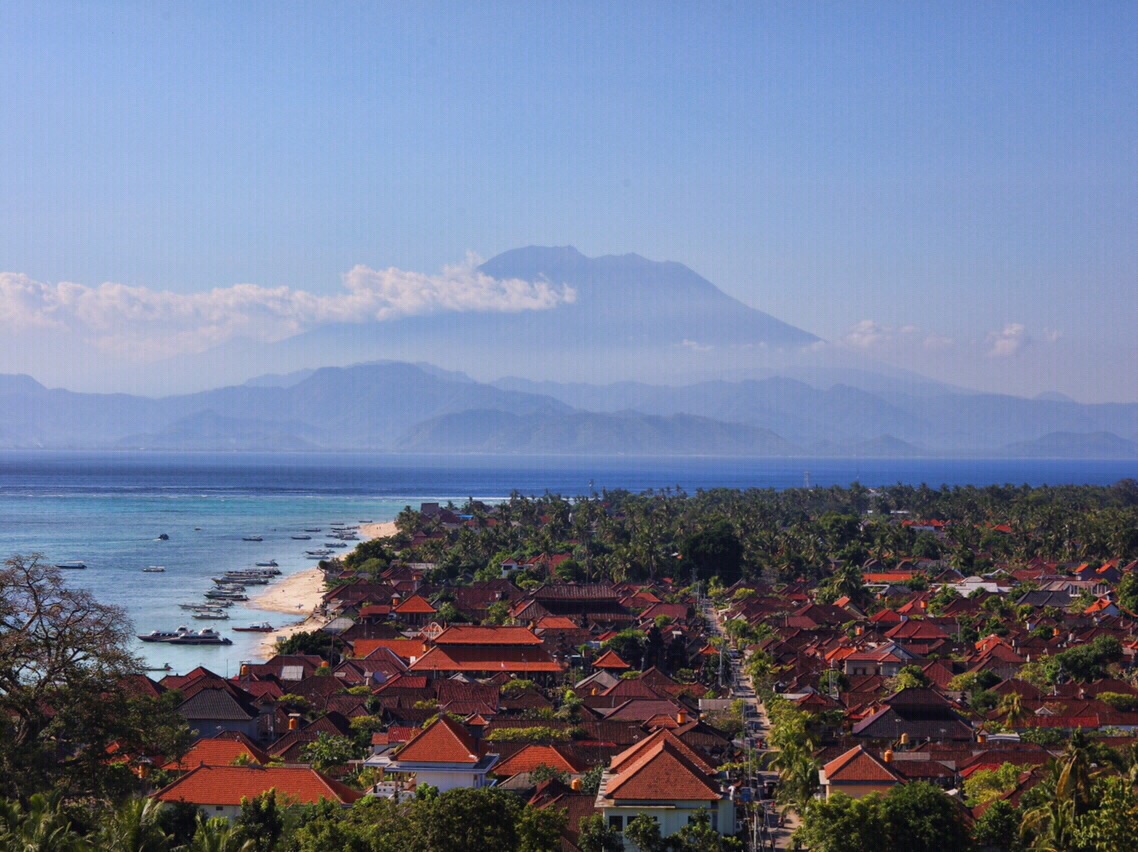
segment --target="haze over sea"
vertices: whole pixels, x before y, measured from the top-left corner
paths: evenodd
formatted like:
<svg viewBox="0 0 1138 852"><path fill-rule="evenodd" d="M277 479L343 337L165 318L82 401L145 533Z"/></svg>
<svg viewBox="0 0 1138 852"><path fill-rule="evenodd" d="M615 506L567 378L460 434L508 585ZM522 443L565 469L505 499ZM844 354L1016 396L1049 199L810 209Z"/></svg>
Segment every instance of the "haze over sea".
<svg viewBox="0 0 1138 852"><path fill-rule="evenodd" d="M137 643L149 666L171 665L176 672L201 664L221 674L234 673L240 660L258 658L259 634L232 633L228 628L268 620L276 626L298 619L235 606L227 622L192 622L178 603L199 601L221 571L251 567L256 562L275 558L285 576L315 564L303 551L323 546L324 536L313 532L311 541L290 538L313 526L327 532L332 522L391 521L405 505L472 497L495 501L517 493L534 496L548 491L572 497L606 489L644 489L777 488L840 485L928 484L932 487L1001 484L1109 484L1124 478L1138 478L1138 461L769 458L757 459L691 457L431 456L358 454L24 452L0 453L0 555L42 553L49 562L84 560L88 570L65 572L68 582L90 589L100 601L124 607L138 633L186 624L214 627L235 641L230 647L182 647ZM164 573L142 573L150 565L164 565ZM242 541L255 534L264 541Z"/></svg>

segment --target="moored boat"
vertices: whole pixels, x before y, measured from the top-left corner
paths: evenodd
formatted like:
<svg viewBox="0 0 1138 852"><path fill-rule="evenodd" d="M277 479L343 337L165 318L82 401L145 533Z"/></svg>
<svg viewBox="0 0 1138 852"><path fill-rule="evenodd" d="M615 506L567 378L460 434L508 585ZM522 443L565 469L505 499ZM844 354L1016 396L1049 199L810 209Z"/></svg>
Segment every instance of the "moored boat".
<svg viewBox="0 0 1138 852"><path fill-rule="evenodd" d="M263 537L259 535L251 535L249 536L245 536L241 539L244 541L251 542L259 542L263 541Z"/></svg>
<svg viewBox="0 0 1138 852"><path fill-rule="evenodd" d="M271 559L266 561L257 562L254 564L258 567L270 568L268 567L275 568L279 566L275 559Z"/></svg>
<svg viewBox="0 0 1138 852"><path fill-rule="evenodd" d="M144 642L169 642L192 631L187 627L183 625L177 628L176 631L168 631L154 630L146 634L138 634L137 638Z"/></svg>
<svg viewBox="0 0 1138 852"><path fill-rule="evenodd" d="M243 627L232 627L231 629L236 632L272 632L274 629L272 625L266 622L259 623Z"/></svg>
<svg viewBox="0 0 1138 852"><path fill-rule="evenodd" d="M68 561L57 563L53 566L58 569L71 570L82 570L87 568L86 564L83 561L76 560L72 561Z"/></svg>
<svg viewBox="0 0 1138 852"><path fill-rule="evenodd" d="M170 644L199 645L232 645L232 640L227 637L223 637L214 630L209 628L205 628L196 632L190 631L174 639L168 640Z"/></svg>
<svg viewBox="0 0 1138 852"><path fill-rule="evenodd" d="M147 566L142 569L142 573L162 573L166 571L165 566Z"/></svg>

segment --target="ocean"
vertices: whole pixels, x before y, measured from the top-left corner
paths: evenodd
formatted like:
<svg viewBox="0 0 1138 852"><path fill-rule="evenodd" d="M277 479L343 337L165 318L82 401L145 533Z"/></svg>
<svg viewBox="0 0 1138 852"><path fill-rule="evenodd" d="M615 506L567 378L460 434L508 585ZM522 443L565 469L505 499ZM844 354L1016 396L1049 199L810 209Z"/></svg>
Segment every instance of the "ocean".
<svg viewBox="0 0 1138 852"><path fill-rule="evenodd" d="M860 484L871 486L900 483L939 485L1040 484L1109 484L1124 478L1138 478L1138 461L887 459L776 459L620 457L405 456L343 453L311 454L7 451L0 454L0 557L40 552L51 563L82 559L88 570L64 572L68 582L89 589L99 601L123 606L138 633L181 626L212 626L233 639L233 646L190 647L137 643L137 650L151 668L168 665L180 673L201 664L222 675L236 673L242 660L258 659L259 634L232 633L228 628L267 620L276 626L298 619L234 605L229 622L192 621L179 603L201 601L215 574L275 558L285 576L315 564L303 551L320 546L325 538L313 532L310 542L290 538L307 528L393 519L403 507L426 501L501 500L512 493L581 495L605 489L647 489L776 488ZM143 573L143 567L163 565L163 573ZM243 541L256 534L262 541Z"/></svg>

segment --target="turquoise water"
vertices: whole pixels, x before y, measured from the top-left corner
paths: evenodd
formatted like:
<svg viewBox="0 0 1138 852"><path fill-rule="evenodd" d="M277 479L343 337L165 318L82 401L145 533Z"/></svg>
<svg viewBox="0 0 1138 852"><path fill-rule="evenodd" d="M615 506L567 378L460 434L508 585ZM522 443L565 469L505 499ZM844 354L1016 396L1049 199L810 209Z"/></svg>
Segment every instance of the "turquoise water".
<svg viewBox="0 0 1138 852"><path fill-rule="evenodd" d="M212 626L235 641L231 646L189 647L136 643L148 664L184 671L200 663L222 674L237 672L241 660L258 658L259 634L231 633L228 628L267 620L278 626L293 618L234 605L228 622L193 621L178 603L202 601L214 575L275 558L285 576L315 564L303 552L322 545L321 534L305 542L289 538L311 526L327 531L331 523L392 520L403 507L430 500L502 499L513 491L533 495L548 491L572 496L607 489L747 487L782 488L801 486L808 475L814 486L927 482L930 486L1003 483L1108 484L1127 477L1138 478L1138 462L1006 461L925 459L881 460L795 459L493 457L388 456L359 454L81 453L0 452L0 555L42 553L49 562L83 560L88 570L66 572L68 582L90 589L100 601L124 607L137 633L186 626ZM149 565L164 565L165 573L142 573ZM248 535L262 535L262 542L242 541Z"/></svg>

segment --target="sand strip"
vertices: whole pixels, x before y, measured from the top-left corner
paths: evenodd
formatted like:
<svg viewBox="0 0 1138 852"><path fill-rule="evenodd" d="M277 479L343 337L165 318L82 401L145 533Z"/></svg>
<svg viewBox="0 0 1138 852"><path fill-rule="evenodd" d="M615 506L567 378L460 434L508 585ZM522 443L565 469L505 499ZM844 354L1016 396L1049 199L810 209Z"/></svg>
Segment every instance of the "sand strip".
<svg viewBox="0 0 1138 852"><path fill-rule="evenodd" d="M281 581L271 584L261 593L250 597L247 608L305 616L304 621L283 627L266 634L259 648L261 654L268 658L275 654L277 640L288 637L296 633L317 630L329 621L320 611L324 591L324 573L319 567L313 567L288 576ZM360 539L365 540L394 535L397 531L394 521L360 525Z"/></svg>

